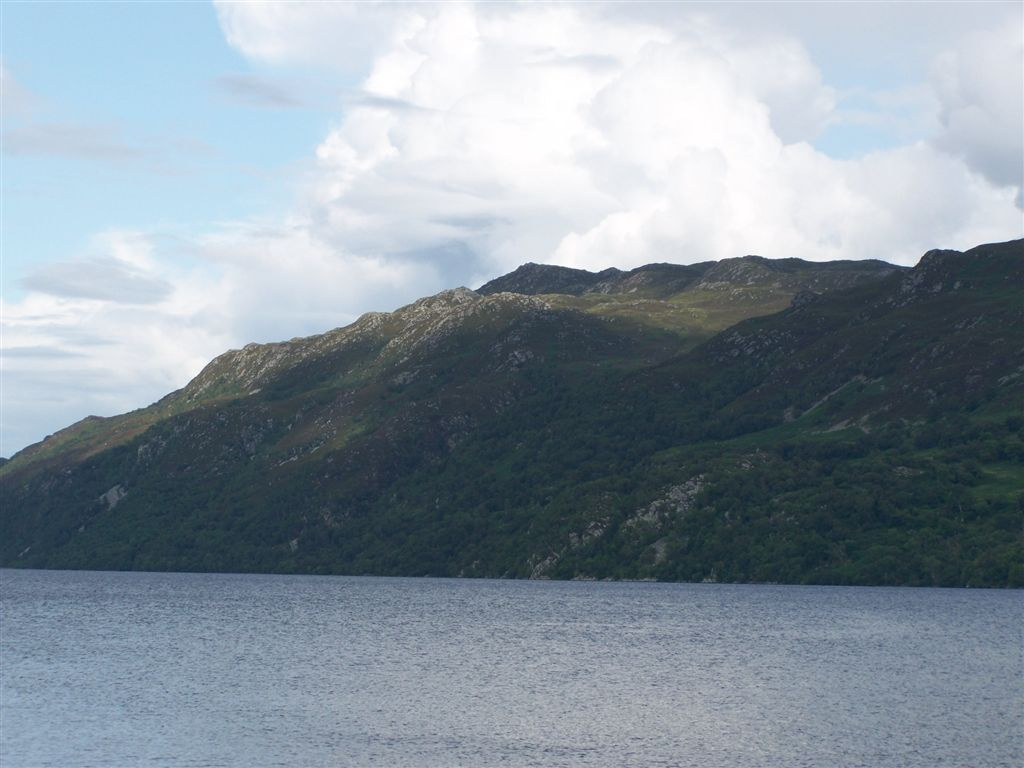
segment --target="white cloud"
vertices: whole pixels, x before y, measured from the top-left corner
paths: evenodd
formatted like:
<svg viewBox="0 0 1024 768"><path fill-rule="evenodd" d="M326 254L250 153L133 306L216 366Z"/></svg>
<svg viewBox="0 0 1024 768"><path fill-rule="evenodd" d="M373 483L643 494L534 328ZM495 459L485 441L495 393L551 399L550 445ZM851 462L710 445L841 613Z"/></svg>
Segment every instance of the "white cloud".
<svg viewBox="0 0 1024 768"><path fill-rule="evenodd" d="M197 244L199 255L219 276L217 288L205 291L208 306L217 307L229 324L228 332L235 343L276 341L288 336L310 335L349 323L367 309L392 309L399 303L412 300L447 287L430 263L408 263L401 260L350 254L336 250L316 238L308 222L296 219L280 224L255 222L227 226L205 236Z"/></svg>
<svg viewBox="0 0 1024 768"><path fill-rule="evenodd" d="M799 41L786 36L718 25L712 16L680 15L672 25L646 24L592 12L587 5L457 5L400 8L363 86L370 99L353 104L318 149L319 169L308 204L316 236L338 249L385 259L432 262L451 283L510 269L526 260L550 260L582 267L629 266L655 260L694 261L751 252L813 259L879 257L911 263L926 249L1020 236L1021 225L1011 192L973 177L974 168L924 146L921 137L901 148L841 161L825 156L806 143L837 115L837 99ZM302 60L317 48L292 35L295 21L276 38L265 24L252 43L232 37L242 50L256 56L268 45L274 60ZM1011 124L989 126L1009 146L1020 146ZM892 122L911 126L903 97ZM909 88L918 107L937 104ZM875 116L887 108L885 93L872 106ZM261 3L258 18L270 13Z"/></svg>
<svg viewBox="0 0 1024 768"><path fill-rule="evenodd" d="M221 27L228 42L248 57L275 64L296 62L315 65L342 72L362 72L367 62L387 39L397 16L404 13L401 4L342 2L293 3L289 2L233 2L229 0L214 0Z"/></svg>

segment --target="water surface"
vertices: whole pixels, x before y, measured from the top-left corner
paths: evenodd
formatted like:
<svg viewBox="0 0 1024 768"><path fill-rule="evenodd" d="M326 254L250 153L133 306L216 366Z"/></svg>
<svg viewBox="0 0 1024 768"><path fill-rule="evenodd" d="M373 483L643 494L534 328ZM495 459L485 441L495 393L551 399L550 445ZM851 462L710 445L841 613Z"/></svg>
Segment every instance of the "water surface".
<svg viewBox="0 0 1024 768"><path fill-rule="evenodd" d="M1024 601L1019 591L484 581L283 576L2 571L2 695L0 699L0 766L52 766L625 766L928 766L1019 766L1024 764Z"/></svg>

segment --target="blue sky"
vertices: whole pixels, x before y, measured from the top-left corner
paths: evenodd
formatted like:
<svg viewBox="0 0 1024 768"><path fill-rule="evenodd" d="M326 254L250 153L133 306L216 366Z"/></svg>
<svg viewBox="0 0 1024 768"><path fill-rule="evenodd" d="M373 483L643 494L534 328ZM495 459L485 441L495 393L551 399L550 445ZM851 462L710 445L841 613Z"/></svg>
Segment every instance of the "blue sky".
<svg viewBox="0 0 1024 768"><path fill-rule="evenodd" d="M226 348L314 333L458 284L476 285L527 260L597 269L656 261L690 262L756 253L771 257L881 258L911 265L924 250L1021 237L1022 13L1020 3L790 3L416 4L132 2L7 2L0 4L0 64L3 68L2 195L3 370L0 454L7 455L88 414L110 415L145 405L185 382Z"/></svg>

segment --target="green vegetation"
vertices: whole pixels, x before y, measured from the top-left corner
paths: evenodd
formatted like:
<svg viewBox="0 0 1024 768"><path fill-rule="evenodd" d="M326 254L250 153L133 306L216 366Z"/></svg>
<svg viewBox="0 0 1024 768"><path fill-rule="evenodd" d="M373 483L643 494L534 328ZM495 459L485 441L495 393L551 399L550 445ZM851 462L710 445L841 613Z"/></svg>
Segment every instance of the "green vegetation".
<svg viewBox="0 0 1024 768"><path fill-rule="evenodd" d="M228 352L213 362L191 384L151 407L112 419L89 419L0 464L0 564L9 567L89 568L865 584L1024 586L1024 247L1019 241L958 252L933 252L911 271L875 262L823 264L750 258L684 267L653 265L629 272L592 273L528 265L472 293L460 288L316 337Z"/></svg>

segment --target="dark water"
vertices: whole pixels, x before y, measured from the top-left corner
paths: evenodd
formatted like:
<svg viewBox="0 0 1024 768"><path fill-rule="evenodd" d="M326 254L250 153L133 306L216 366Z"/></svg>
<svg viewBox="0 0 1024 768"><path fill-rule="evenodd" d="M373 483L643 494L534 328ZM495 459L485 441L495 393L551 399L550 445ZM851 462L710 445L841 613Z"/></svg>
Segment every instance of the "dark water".
<svg viewBox="0 0 1024 768"><path fill-rule="evenodd" d="M0 766L23 766L573 766L1021 766L1024 762L1024 596L1019 592L959 590L467 581L364 578L2 571L2 708Z"/></svg>

